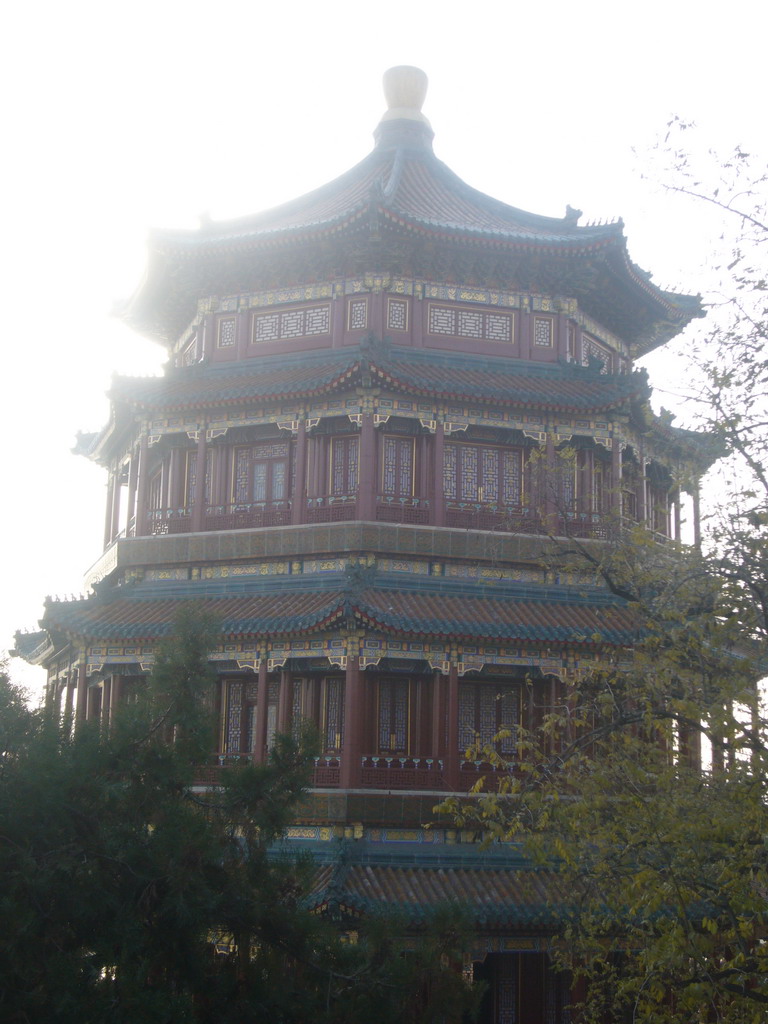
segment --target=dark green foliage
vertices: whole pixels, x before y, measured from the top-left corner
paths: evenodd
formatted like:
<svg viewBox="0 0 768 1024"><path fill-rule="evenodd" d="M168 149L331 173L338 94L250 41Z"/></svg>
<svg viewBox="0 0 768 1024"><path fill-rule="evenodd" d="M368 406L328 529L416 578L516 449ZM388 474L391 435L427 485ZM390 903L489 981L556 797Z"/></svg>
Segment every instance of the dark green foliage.
<svg viewBox="0 0 768 1024"><path fill-rule="evenodd" d="M223 787L206 792L192 786L195 768L212 748L211 679L207 663L210 635L205 623L190 615L165 646L144 692L135 704L122 707L109 737L92 724L80 727L72 737L47 714L30 712L4 675L0 687L0 921L0 1021L28 1024L137 1024L243 1024L247 1022L425 1021L459 1019L471 996L455 966L456 933L441 925L434 938L422 935L418 956L403 956L397 925L355 923L356 942L342 941L339 928L306 910L311 864L269 856L269 845L281 834L306 786L312 751L311 737L279 739L268 765L231 769Z"/></svg>

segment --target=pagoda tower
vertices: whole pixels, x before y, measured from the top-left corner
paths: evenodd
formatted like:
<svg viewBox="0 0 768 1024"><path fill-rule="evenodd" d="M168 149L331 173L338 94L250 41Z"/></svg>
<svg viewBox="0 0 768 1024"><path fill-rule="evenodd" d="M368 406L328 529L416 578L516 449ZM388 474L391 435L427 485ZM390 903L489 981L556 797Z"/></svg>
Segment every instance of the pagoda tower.
<svg viewBox="0 0 768 1024"><path fill-rule="evenodd" d="M557 219L524 212L470 188L433 154L431 125L421 112L427 77L408 66L385 75L387 102L371 154L336 180L285 205L255 216L152 234L146 278L121 313L126 321L168 349L168 367L163 377L115 379L109 423L96 435L80 435L78 449L109 473L103 552L87 574L85 599L47 602L40 633L18 636L18 651L47 669L51 698L72 721L111 720L152 666L156 646L188 602L208 610L222 633L211 658L217 672L218 743L198 783L212 786L234 760L267 758L274 735L313 721L322 742L310 792L284 842L309 850L323 868L316 901L354 918L380 903L398 906L414 919L441 899L459 899L476 912L475 972L490 981L485 1021L556 1024L567 1019L568 983L551 971L547 951L554 928L556 879L526 863L515 844L481 850L474 836L434 822L434 805L447 793L466 792L489 767L466 758L467 747L506 732L498 751L514 762L516 728L534 725L567 694L569 676L601 653L630 651L634 624L622 602L586 572L554 573L544 557L554 536L600 546L631 524L646 525L660 543L680 538L682 501L710 460L697 437L651 415L647 379L633 361L673 338L701 310L697 298L662 291L629 259L621 222L583 227L576 209Z"/></svg>

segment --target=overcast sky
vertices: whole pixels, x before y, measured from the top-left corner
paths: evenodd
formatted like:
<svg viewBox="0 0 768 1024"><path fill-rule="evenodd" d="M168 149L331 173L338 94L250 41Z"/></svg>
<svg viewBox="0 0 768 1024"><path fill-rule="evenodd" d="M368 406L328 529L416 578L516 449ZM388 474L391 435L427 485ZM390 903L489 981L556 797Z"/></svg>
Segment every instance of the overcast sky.
<svg viewBox="0 0 768 1024"><path fill-rule="evenodd" d="M431 82L424 109L435 131L435 152L470 184L507 202L539 213L561 216L567 203L584 210L584 221L624 218L631 255L661 286L696 292L706 287L706 261L719 227L708 211L663 193L641 175L659 173L648 156L672 114L697 122L693 145L727 152L736 144L765 153L765 31L763 5L732 0L727 6L671 0L665 3L535 2L328 2L267 4L237 0L134 0L130 3L33 1L7 5L0 26L0 78L3 89L2 234L5 373L0 437L3 470L0 648L10 647L15 628L36 629L45 594L80 593L84 572L100 553L106 482L101 470L69 453L77 430L99 430L108 415L105 393L113 373L156 373L163 363L163 350L129 331L110 315L114 302L130 295L141 278L150 227L195 227L204 213L216 219L252 213L297 196L338 175L370 152L373 131L384 109L380 75L389 66L408 62L424 68ZM656 355L649 364L653 380L675 390L672 355ZM15 677L30 679L14 662Z"/></svg>

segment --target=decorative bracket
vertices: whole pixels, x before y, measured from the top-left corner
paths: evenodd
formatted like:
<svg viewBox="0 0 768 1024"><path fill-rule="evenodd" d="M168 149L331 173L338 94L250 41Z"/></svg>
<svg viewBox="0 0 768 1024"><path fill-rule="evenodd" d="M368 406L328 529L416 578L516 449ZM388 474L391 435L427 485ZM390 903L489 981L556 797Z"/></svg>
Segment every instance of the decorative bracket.
<svg viewBox="0 0 768 1024"><path fill-rule="evenodd" d="M278 420L276 423L278 429L288 431L294 436L298 435L300 421L296 418L291 420Z"/></svg>

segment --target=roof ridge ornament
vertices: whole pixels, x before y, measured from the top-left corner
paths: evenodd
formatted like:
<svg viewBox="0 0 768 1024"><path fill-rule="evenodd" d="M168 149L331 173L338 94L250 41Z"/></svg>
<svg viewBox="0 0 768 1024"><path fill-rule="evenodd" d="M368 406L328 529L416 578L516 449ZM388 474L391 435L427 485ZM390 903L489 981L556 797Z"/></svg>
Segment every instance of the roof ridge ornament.
<svg viewBox="0 0 768 1024"><path fill-rule="evenodd" d="M434 134L429 121L421 111L427 91L428 81L426 73L418 67L406 65L400 65L388 69L383 76L383 87L388 108L381 119L375 133L375 137L378 145L418 145L430 144Z"/></svg>

